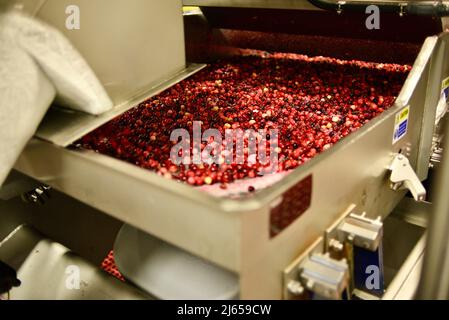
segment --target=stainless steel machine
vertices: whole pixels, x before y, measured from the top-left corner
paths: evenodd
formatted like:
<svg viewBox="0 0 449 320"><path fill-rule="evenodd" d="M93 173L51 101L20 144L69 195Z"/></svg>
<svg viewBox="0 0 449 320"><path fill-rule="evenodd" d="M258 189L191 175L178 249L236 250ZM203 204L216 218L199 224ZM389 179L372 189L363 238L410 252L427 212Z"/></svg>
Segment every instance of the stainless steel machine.
<svg viewBox="0 0 449 320"><path fill-rule="evenodd" d="M446 105L445 84L449 76L448 34L444 32L446 19L434 15L443 15L447 9L446 2L433 11L433 1L415 2L378 1L379 8L389 7L381 16L381 29L368 31L365 25L366 13L360 7L371 1L266 1L186 0L182 1L116 0L48 0L39 2L23 1L24 9L63 31L91 65L116 105L112 111L97 117L53 107L17 162L13 173L3 188L4 200L1 205L0 250L0 259L16 268L23 285L11 291L11 298L47 297L56 298L205 298L282 299L346 298L352 296L362 299L412 299L416 294L425 247L425 235L428 213L433 209L427 184L431 162L441 152L438 138L445 119L436 125L439 104ZM210 61L248 49L288 52L381 62L394 62L413 65L394 106L356 132L269 187L249 197L217 197L186 185L167 180L151 172L95 152L68 149L71 143L100 125L194 73ZM113 247L120 272L134 285L116 283L111 279L97 279L94 264ZM34 208L13 196L41 185L50 186L52 196L43 207ZM88 274L84 295L75 290L73 295L64 291L68 265L82 265L82 274ZM64 7L74 3L79 6L83 17L81 30L65 30ZM290 196L303 198L301 205L285 211L284 202ZM98 281L111 282L114 289L107 293L94 289ZM405 120L408 132L399 140L393 138L396 130ZM27 196L40 200L48 191L41 188ZM277 215L289 220L286 226L275 225ZM57 248L35 229L63 245ZM45 280L51 283L47 294L35 289L45 287ZM379 275L376 281L366 288L370 275ZM85 259L69 256L67 246ZM193 7L182 11L182 4ZM36 250L49 255L44 259Z"/></svg>

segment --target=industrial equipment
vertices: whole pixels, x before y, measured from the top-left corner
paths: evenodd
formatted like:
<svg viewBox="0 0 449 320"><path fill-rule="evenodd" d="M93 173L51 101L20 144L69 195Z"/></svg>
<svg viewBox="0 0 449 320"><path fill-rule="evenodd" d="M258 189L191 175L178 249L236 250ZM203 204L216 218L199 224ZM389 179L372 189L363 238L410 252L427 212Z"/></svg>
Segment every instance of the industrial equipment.
<svg viewBox="0 0 449 320"><path fill-rule="evenodd" d="M0 260L15 268L21 285L11 290L10 298L90 298L233 299L412 299L416 295L424 253L428 212L432 210L433 193L428 185L435 167L441 165L441 137L444 128L449 74L449 40L446 2L424 1L316 1L290 0L268 1L195 0L173 1L141 0L49 0L40 2L22 1L22 8L61 30L88 61L114 102L114 109L97 117L53 106L18 160L0 195L5 200L0 205L0 240ZM295 168L254 189L252 179L237 180L237 193L217 187L192 186L106 154L72 147L83 137L120 116L186 79L198 76L208 64L245 55L254 51L266 56L272 53L285 53L310 57L329 57L341 64L351 61L369 62L380 70L388 64L410 66L393 104L361 127ZM88 274L85 284L86 296L67 293L61 286L67 279L67 267L81 265L81 276ZM116 266L126 281L120 284L96 275L95 266L113 249ZM74 4L79 6L83 23L79 30L66 30L64 8ZM369 30L365 24L365 9L370 3L380 7L380 29ZM43 273L46 278L54 264L56 270L46 292L35 291L33 277ZM95 289L97 284L111 281L109 293ZM89 262L68 254L67 246ZM43 202L44 206L32 207L33 202ZM23 194L27 203L14 196Z"/></svg>

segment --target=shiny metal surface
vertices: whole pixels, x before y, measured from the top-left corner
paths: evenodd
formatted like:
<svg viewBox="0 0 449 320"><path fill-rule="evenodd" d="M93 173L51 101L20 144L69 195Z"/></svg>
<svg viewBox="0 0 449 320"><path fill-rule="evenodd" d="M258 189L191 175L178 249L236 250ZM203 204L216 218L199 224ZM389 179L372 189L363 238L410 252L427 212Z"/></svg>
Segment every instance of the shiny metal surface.
<svg viewBox="0 0 449 320"><path fill-rule="evenodd" d="M416 173L421 180L427 179L428 174L430 158L428 157L433 153L432 146L433 141L432 138L435 132L435 124L436 110L433 106L437 105L441 95L441 86L442 80L449 76L449 51L448 47L449 37L447 34L441 36L441 40L437 45L431 61L428 83L428 92L424 101L426 111L423 115L421 136L419 146L419 158L416 169Z"/></svg>
<svg viewBox="0 0 449 320"><path fill-rule="evenodd" d="M367 219L364 214L360 215L351 212L338 227L337 232L339 236L339 242L344 243L349 240L352 245L372 251L376 251L381 243L383 234L383 222L379 219ZM341 250L344 248L339 246L337 248Z"/></svg>
<svg viewBox="0 0 449 320"><path fill-rule="evenodd" d="M13 289L10 293L10 300L26 300L30 299L45 300L51 300L126 299L151 299L151 297L136 288L122 282L89 263L60 244L45 238L33 229L23 225L18 227L7 237L0 242L0 259L4 261L17 270L18 276L22 283L19 287Z"/></svg>
<svg viewBox="0 0 449 320"><path fill-rule="evenodd" d="M135 228L125 224L118 234L114 246L114 258L117 266L123 276L130 281L159 299L168 300L235 300L239 298L239 280L237 275L182 250Z"/></svg>
<svg viewBox="0 0 449 320"><path fill-rule="evenodd" d="M403 215L397 215L397 209L394 209L393 213L386 218L383 222L384 226L383 247L386 291L381 298L359 290L354 290L354 294L359 298L363 300L396 300L413 299L417 289L424 252L425 246L425 228L413 224L406 220L402 219ZM329 252L330 248L326 248L325 243L329 241L337 231L337 227L341 222L352 210L354 206L350 206L333 225L327 229L325 237L320 237L311 245L298 255L283 271L283 294L284 299L299 299L303 298L304 288L302 284L298 281L299 267L310 255L318 253ZM411 215L416 211L422 211L419 207L423 204L418 202L415 206L411 203L404 206L405 198L399 205Z"/></svg>
<svg viewBox="0 0 449 320"><path fill-rule="evenodd" d="M98 116L94 116L88 114L67 109L58 108L54 107L50 109L36 132L36 137L50 142L63 147L67 146L76 140L117 116L134 107L141 102L161 92L205 67L205 64L190 64L186 67L170 75L162 81L149 86L140 92L136 92L132 98L117 105L111 110Z"/></svg>
<svg viewBox="0 0 449 320"><path fill-rule="evenodd" d="M417 291L421 272L424 254L426 237L422 235L405 260L400 262L402 263L399 269L392 269L396 274L390 283L382 299L385 300L410 300L414 299ZM405 248L399 248L403 250Z"/></svg>
<svg viewBox="0 0 449 320"><path fill-rule="evenodd" d="M413 199L408 197L404 197L403 199L394 210L393 215L399 219L411 224L424 228L426 228L428 224L428 221L432 204L429 202L417 202Z"/></svg>
<svg viewBox="0 0 449 320"><path fill-rule="evenodd" d="M367 211L368 217L386 217L404 195L404 191L394 191L389 188L388 167L398 150L405 150L412 166L421 178L425 177L430 154L427 139L434 130L431 121L434 111L433 96L437 91L436 84L447 71L444 67L440 74L435 72L445 61L447 36L428 38L394 106L358 131L296 170L286 178L269 188L258 192L254 196L240 199L217 198L188 186L164 179L151 172L100 154L74 151L37 139L31 141L16 164L17 169L89 205L172 244L238 274L241 298L282 298L282 285L279 276L284 268L327 229L351 203L355 203L357 212ZM145 92L137 98L136 94L183 68L181 54L183 41L180 37L179 17L171 14L173 7L180 8L180 2L161 2L141 0L132 3L116 0L77 1L89 14L80 31L64 30L62 9L67 1L49 0L35 11L38 16L63 29L95 70L118 106L131 106L130 99L144 98ZM309 175L313 176L312 204L308 211L274 239L269 236L270 205L280 199L285 192ZM236 1L203 1L185 0L184 4L222 5L251 6L285 6L290 9L305 1ZM391 143L395 114L407 105L411 110L407 135L395 145ZM51 129L46 133L60 132L52 140L67 146L67 136L79 136L88 131L85 124L71 127L56 118L55 124L65 126L63 131ZM106 8L111 9L109 17L117 17L117 24L89 32L89 26L107 19L103 12ZM126 26L131 19L124 19L120 7L138 11L134 25ZM167 29L160 30L157 26L169 24L172 17L175 31L165 38ZM137 35L150 37L144 43L124 37L134 31ZM167 47L157 48L152 44L166 41ZM173 6L168 13L171 19L165 19L166 6Z"/></svg>
<svg viewBox="0 0 449 320"><path fill-rule="evenodd" d="M70 197L53 189L50 191L51 197L44 205L36 205L27 203L21 200L20 194L15 197L5 201L0 200L0 214L1 218L0 229L0 239L5 238L9 234L18 226L24 224L32 227L40 233L72 250L93 264L99 266L107 255L113 246L115 238L123 223ZM30 179L33 186L38 186L40 182ZM25 177L17 172L17 177Z"/></svg>
<svg viewBox="0 0 449 320"><path fill-rule="evenodd" d="M423 299L435 299L444 300L449 299L449 278L448 274L449 262L449 249L448 245L449 239L449 198L446 193L449 188L449 126L445 126L442 163L437 170L436 194L429 223L429 229L427 243L427 250L424 258L423 271L420 281L418 298Z"/></svg>
<svg viewBox="0 0 449 320"><path fill-rule="evenodd" d="M300 267L299 277L304 284L305 288L317 295L326 299L340 300L344 291L349 287L350 275L348 262L344 259L338 260L331 258L328 253L323 254L319 253L315 253L306 258L306 259Z"/></svg>

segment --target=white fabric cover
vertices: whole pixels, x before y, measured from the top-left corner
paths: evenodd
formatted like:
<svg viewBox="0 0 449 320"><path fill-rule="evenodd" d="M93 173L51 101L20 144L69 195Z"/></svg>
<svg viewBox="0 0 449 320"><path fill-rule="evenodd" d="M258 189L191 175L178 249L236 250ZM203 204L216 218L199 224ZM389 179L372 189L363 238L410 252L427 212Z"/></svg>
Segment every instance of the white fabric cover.
<svg viewBox="0 0 449 320"><path fill-rule="evenodd" d="M41 22L16 11L9 11L0 13L0 185L2 184L27 142L33 135L51 103L56 98L58 104L95 115L102 113L112 108L112 103L98 79L79 53L59 31Z"/></svg>

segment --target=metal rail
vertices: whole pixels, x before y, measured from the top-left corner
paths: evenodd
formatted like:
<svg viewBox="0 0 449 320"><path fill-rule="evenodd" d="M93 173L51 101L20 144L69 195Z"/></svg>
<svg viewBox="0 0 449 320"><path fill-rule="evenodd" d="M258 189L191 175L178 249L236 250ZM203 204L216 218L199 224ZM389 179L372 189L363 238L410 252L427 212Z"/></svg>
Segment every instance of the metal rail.
<svg viewBox="0 0 449 320"><path fill-rule="evenodd" d="M436 194L429 225L427 240L427 247L424 258L423 270L418 291L417 299L449 299L449 278L448 274L449 266L449 198L446 193L449 189L449 148L449 126L447 126L445 132L443 159L442 165L437 170L438 176L436 184Z"/></svg>
<svg viewBox="0 0 449 320"><path fill-rule="evenodd" d="M367 5L377 5L382 11L387 12L397 13L401 16L405 14L415 15L434 16L442 17L443 16L449 16L449 1L410 1L406 2L402 1L387 1L383 0L373 1L363 1L359 0L353 1L329 0L309 0L310 3L321 9L340 12L345 11L356 11L365 12Z"/></svg>

